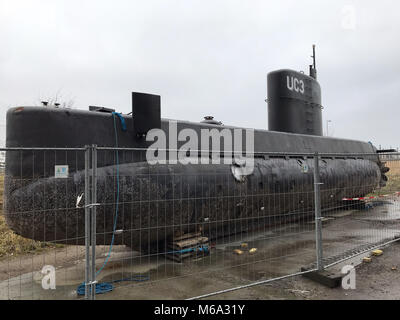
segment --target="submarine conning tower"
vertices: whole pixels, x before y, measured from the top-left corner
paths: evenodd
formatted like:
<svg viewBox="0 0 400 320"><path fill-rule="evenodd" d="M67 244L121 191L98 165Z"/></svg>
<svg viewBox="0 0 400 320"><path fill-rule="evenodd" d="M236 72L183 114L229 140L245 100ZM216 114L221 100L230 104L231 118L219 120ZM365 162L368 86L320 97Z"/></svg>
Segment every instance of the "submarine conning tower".
<svg viewBox="0 0 400 320"><path fill-rule="evenodd" d="M273 131L322 136L322 118L321 89L316 77L315 54L315 46L313 46L314 53L313 58L313 65L310 65L310 74L309 76L297 71L286 69L277 70L268 74L267 79L268 101L268 126L269 130Z"/></svg>

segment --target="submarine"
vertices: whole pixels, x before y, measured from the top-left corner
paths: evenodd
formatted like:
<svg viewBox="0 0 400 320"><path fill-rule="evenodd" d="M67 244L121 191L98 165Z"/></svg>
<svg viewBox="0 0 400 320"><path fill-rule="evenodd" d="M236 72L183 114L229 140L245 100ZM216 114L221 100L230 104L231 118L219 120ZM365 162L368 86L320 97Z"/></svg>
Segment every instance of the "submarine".
<svg viewBox="0 0 400 320"><path fill-rule="evenodd" d="M132 92L132 113L119 115L113 108L90 106L89 110L69 109L46 106L30 106L9 108L6 118L6 147L11 148L71 148L63 151L51 150L35 151L24 149L6 152L5 172L4 213L8 226L19 235L35 240L80 245L85 243L84 207L76 204L85 191L85 154L72 149L92 145L97 145L97 179L96 238L97 244L124 244L138 251L157 250L177 233L199 231L213 239L314 217L314 153L320 153L321 206L323 210L343 206L343 197L361 197L386 184L388 168L380 161L377 149L369 142L323 136L321 90L318 84L314 48L313 61L308 75L287 68L271 72L267 75L268 130L252 129L253 153L242 157L252 158L253 168L249 174L241 174L241 165L236 163L179 162L151 163L145 156L155 143L147 138L156 129L166 133L167 148L181 148L186 141L170 141L171 123L177 131L191 130L201 136L202 130L233 132L238 129L248 130L227 125L208 116L200 123L161 118L161 99L158 95ZM212 146L205 149L198 141L198 152L193 154L195 158L212 158ZM68 179L56 178L55 171L57 165L68 166ZM167 149L167 155L171 157L172 151Z"/></svg>

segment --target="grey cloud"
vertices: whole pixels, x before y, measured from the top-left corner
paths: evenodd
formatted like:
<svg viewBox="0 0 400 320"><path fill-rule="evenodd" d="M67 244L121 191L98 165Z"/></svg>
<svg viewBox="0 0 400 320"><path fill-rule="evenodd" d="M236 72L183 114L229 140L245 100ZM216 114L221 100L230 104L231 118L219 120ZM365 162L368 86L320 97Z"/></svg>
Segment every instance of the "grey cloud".
<svg viewBox="0 0 400 320"><path fill-rule="evenodd" d="M400 23L397 16L400 6L397 1L337 1L328 3L319 1L97 1L0 1L0 104L1 124L5 123L4 115L8 107L18 105L33 105L41 97L48 97L59 92L65 100L74 99L76 108L86 108L90 104L112 106L123 112L130 112L130 91L139 91L162 94L162 117L199 121L206 115L211 114L225 123L239 126L266 128L267 120L266 103L266 74L274 69L287 68L307 71L310 60L311 44L317 43L318 73L323 95L324 119L332 119L331 129L335 136L358 139L384 146L400 146L395 133L400 112L397 106L400 96L399 56L400 46L397 40ZM354 5L357 24L354 30L342 29L342 10L345 5Z"/></svg>

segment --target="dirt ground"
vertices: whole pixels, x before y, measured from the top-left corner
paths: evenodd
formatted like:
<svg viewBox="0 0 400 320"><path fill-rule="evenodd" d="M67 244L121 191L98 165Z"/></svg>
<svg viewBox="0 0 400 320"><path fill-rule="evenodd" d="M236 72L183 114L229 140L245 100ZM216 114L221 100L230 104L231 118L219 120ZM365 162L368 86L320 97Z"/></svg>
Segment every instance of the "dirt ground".
<svg viewBox="0 0 400 320"><path fill-rule="evenodd" d="M176 263L160 255L144 256L124 246L114 246L109 262L97 277L98 282L114 283L114 290L105 294L97 295L97 299L187 299L205 294L299 272L301 267L308 266L315 261L315 232L312 224L306 222L302 224L285 225L278 229L262 231L235 239L231 238L217 243L208 256L181 263ZM378 257L373 257L371 263L360 263L362 258L369 255L368 251L333 267L328 270L338 274L344 264L353 264L356 268L356 290L345 290L341 288L330 289L301 276L289 278L213 296L209 299L338 299L342 300L355 299L400 299L400 243L396 242L383 248L384 254ZM83 299L77 295L77 286L84 282L85 272L85 251L83 246L66 246L62 248L55 248L39 253L3 257L0 261L0 299ZM380 203L372 209L367 211L347 210L333 214L323 223L323 232L324 254L328 257L366 243L377 242L398 236L400 229L400 198ZM43 275L41 271L44 265L53 265L56 269L57 290L43 290L41 286ZM97 246L96 255L96 269L99 270L103 264L108 251L108 246ZM149 277L148 281L118 281L139 275ZM240 256L233 253L244 243L248 245ZM256 253L250 255L249 248L257 248Z"/></svg>
<svg viewBox="0 0 400 320"><path fill-rule="evenodd" d="M396 243L384 248L383 256L374 257L370 263L363 263L356 267L356 289L352 290L345 290L340 287L332 289L300 276L271 283L267 285L272 292L271 298L276 299L286 298L286 299L327 300L396 300L400 299L400 244ZM244 298L246 292L242 292L237 297ZM226 295L219 298L229 299L230 295ZM261 293L263 289L260 287L257 291ZM249 294L255 295L251 293L251 288ZM288 293L285 296L284 292Z"/></svg>
<svg viewBox="0 0 400 320"><path fill-rule="evenodd" d="M243 299L262 300L271 299L280 300L284 299L307 300L342 300L375 299L400 299L400 243L397 242L383 248L384 254L378 257L373 257L371 263L362 263L356 267L356 290L345 290L340 287L331 289L301 276L297 276L260 285L213 296L207 299ZM17 259L5 261L0 261L0 300L9 298L16 299L78 299L75 290L77 285L82 281L84 252L83 247L68 247L37 255L28 259ZM97 299L180 299L189 298L188 291L195 293L198 287L202 287L206 293L239 285L234 273L225 272L225 276L219 272L205 279L200 276L192 276L188 279L175 279L141 285L136 284L119 286L112 292L97 296ZM38 290L34 293L33 286L38 287L41 277L37 274L31 274L32 268L37 270L44 264L50 264L57 261L58 279L61 288L54 292ZM109 270L108 276L104 276L103 280L111 279L117 266L113 265ZM118 254L122 254L127 251L121 246L116 249L113 258L118 258ZM14 290L12 276L8 271L13 270L14 275L19 274ZM24 280L24 274L29 276ZM40 296L36 295L40 291Z"/></svg>

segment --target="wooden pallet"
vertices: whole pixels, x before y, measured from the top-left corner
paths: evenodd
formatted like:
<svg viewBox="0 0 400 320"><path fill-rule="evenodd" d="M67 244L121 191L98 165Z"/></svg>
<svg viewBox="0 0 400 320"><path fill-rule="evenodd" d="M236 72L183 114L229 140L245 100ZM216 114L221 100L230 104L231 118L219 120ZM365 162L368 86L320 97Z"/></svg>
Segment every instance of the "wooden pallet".
<svg viewBox="0 0 400 320"><path fill-rule="evenodd" d="M197 231L199 232L185 233L176 233L173 237L172 242L174 242L190 238L199 237L201 236L201 231Z"/></svg>
<svg viewBox="0 0 400 320"><path fill-rule="evenodd" d="M208 254L208 250L206 254L206 252L197 250L197 248L201 247L205 247L209 248L209 244L208 237L201 236L200 232L195 233L190 233L177 236L174 237L172 242L169 243L167 247L169 252L167 255L168 258L174 261L181 262L186 259L192 257L202 257ZM195 250L187 252L180 252L185 250L189 250L194 248Z"/></svg>

